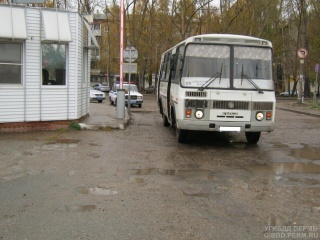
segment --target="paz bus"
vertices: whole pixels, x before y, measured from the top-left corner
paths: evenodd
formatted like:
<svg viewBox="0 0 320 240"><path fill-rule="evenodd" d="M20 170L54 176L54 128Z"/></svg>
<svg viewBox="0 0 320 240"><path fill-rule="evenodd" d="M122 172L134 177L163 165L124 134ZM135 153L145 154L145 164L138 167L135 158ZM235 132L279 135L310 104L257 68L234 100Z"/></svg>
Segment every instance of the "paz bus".
<svg viewBox="0 0 320 240"><path fill-rule="evenodd" d="M175 127L178 142L185 142L189 131L241 132L245 134L248 143L257 143L260 138L261 132L270 132L274 130L275 110L276 102L272 66L273 61L272 54L272 42L262 39L248 36L225 34L207 34L190 37L164 52L161 57L157 95L157 101L164 126L171 126Z"/></svg>

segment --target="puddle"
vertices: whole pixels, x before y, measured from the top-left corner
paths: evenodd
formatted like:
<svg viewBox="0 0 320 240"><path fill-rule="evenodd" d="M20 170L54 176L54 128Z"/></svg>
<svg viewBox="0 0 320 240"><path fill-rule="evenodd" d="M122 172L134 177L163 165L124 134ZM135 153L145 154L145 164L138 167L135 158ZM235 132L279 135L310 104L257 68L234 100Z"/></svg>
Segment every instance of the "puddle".
<svg viewBox="0 0 320 240"><path fill-rule="evenodd" d="M268 222L267 226L288 226L292 224L290 221L289 217L285 215L280 215L282 216L276 215L271 214L269 217L267 222Z"/></svg>
<svg viewBox="0 0 320 240"><path fill-rule="evenodd" d="M316 160L320 160L320 148L310 147L312 146L307 145L303 145L303 148L293 149L292 150L290 154L290 156L292 156L299 159Z"/></svg>
<svg viewBox="0 0 320 240"><path fill-rule="evenodd" d="M85 194L99 195L102 196L107 196L114 195L118 194L118 191L105 188L99 187L79 187L75 189L80 193Z"/></svg>
<svg viewBox="0 0 320 240"><path fill-rule="evenodd" d="M69 212L87 212L92 211L96 209L96 205L67 205L66 207L65 205L65 210Z"/></svg>
<svg viewBox="0 0 320 240"><path fill-rule="evenodd" d="M247 143L243 143L235 142L230 141L230 145L234 148L239 149L245 149L249 146L248 145Z"/></svg>
<svg viewBox="0 0 320 240"><path fill-rule="evenodd" d="M136 183L140 184L145 183L145 179L144 178L136 177L130 177L129 181L132 183Z"/></svg>
<svg viewBox="0 0 320 240"><path fill-rule="evenodd" d="M156 174L170 176L175 176L180 177L184 179L197 179L208 180L212 180L214 179L213 172L208 170L195 169L191 170L179 170L171 169L167 170L156 168L147 168L145 169L136 169L136 175L142 176Z"/></svg>
<svg viewBox="0 0 320 240"><path fill-rule="evenodd" d="M298 173L306 174L309 173L313 174L316 173L320 173L320 166L315 164L310 163L292 162L287 162L285 163L273 163L258 165L254 165L248 166L249 170L250 170L256 173L269 174L279 175L283 174Z"/></svg>
<svg viewBox="0 0 320 240"><path fill-rule="evenodd" d="M320 182L319 177L320 169L320 165L309 163L293 162L289 162L285 163L273 163L258 165L249 165L244 168L248 170L253 173L253 175L261 179L265 185L269 185L271 181L280 181L284 180L292 184L300 184L308 186L318 186Z"/></svg>
<svg viewBox="0 0 320 240"><path fill-rule="evenodd" d="M53 150L58 148L61 147L62 143L64 145L66 145L70 148L75 148L80 141L81 140L69 139L58 139L48 142L43 148L43 149L48 150Z"/></svg>

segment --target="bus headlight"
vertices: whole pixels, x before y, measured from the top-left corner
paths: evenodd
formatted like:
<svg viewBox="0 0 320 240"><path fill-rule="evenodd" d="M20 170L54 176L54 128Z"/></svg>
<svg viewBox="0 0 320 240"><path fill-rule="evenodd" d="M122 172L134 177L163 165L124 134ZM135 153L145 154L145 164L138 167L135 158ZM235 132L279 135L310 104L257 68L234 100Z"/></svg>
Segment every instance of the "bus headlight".
<svg viewBox="0 0 320 240"><path fill-rule="evenodd" d="M195 112L195 116L198 120L199 119L203 118L204 114L203 110L196 110Z"/></svg>
<svg viewBox="0 0 320 240"><path fill-rule="evenodd" d="M261 121L264 119L264 114L261 112L257 112L256 115L256 120Z"/></svg>

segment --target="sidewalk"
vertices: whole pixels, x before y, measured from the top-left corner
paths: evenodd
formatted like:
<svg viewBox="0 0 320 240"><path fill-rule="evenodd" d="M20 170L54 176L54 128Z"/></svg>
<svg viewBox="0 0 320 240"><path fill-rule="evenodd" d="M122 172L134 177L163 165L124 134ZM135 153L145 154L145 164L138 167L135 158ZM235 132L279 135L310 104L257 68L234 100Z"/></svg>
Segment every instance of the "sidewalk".
<svg viewBox="0 0 320 240"><path fill-rule="evenodd" d="M94 102L90 103L90 112L89 116L84 119L79 123L81 127L81 129L85 129L96 130L108 128L117 129L125 129L125 126L129 123L130 117L128 113L127 109L125 109L125 118L123 119L117 119L117 108L114 106L110 105L109 101L103 101L103 103L96 103Z"/></svg>
<svg viewBox="0 0 320 240"><path fill-rule="evenodd" d="M303 114L316 117L320 117L320 106L317 108L313 108L313 106L312 99L305 99L303 104L299 104L297 103L297 99L293 98L289 98L279 99L278 97L276 105L276 109L289 111L301 114Z"/></svg>

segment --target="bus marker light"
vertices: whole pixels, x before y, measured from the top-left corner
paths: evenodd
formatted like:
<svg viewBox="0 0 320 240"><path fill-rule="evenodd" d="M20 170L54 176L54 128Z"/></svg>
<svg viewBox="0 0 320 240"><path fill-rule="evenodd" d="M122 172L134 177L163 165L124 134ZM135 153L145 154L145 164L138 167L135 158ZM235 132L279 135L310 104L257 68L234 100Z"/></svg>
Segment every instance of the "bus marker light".
<svg viewBox="0 0 320 240"><path fill-rule="evenodd" d="M186 118L191 118L192 110L190 109L186 109Z"/></svg>
<svg viewBox="0 0 320 240"><path fill-rule="evenodd" d="M266 120L271 120L272 118L272 112L267 112L266 115Z"/></svg>

